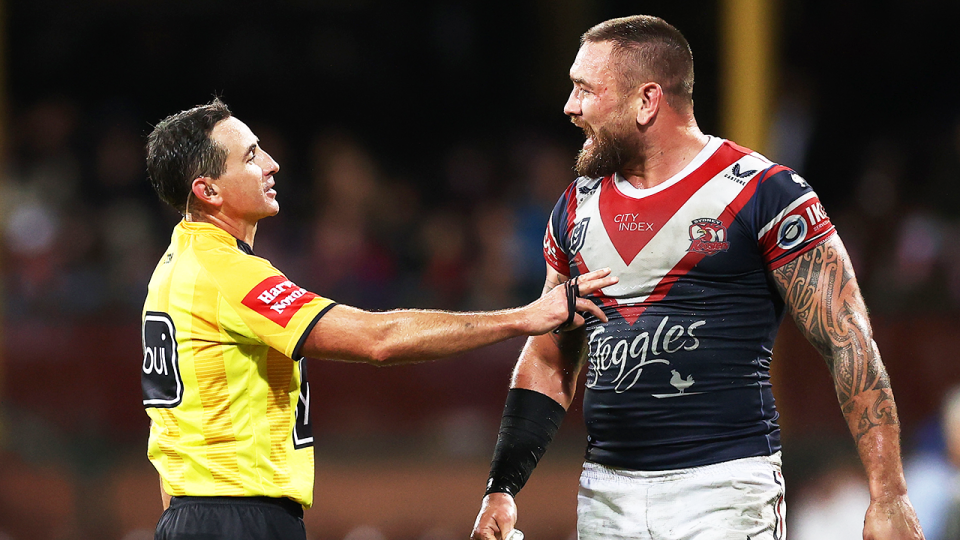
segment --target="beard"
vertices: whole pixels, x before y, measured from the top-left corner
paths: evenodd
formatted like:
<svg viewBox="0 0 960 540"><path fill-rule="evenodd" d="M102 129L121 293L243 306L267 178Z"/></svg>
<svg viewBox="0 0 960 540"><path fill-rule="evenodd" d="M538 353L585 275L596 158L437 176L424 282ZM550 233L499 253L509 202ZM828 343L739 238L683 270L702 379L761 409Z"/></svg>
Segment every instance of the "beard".
<svg viewBox="0 0 960 540"><path fill-rule="evenodd" d="M579 176L591 178L600 178L608 176L620 171L628 164L637 160L641 154L642 142L633 134L614 133L607 129L602 127L596 130L587 125L581 125L574 121L583 130L586 137L593 139L593 144L588 148L584 148L579 151L574 169Z"/></svg>

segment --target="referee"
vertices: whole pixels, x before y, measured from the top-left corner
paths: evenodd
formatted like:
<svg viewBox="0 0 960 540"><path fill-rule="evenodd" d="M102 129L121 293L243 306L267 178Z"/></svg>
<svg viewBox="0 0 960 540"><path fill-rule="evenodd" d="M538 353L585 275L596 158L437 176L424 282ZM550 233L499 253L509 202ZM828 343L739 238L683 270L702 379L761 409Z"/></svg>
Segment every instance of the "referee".
<svg viewBox="0 0 960 540"><path fill-rule="evenodd" d="M584 324L577 310L607 320L594 303L581 297L617 282L606 269L582 276L578 286L560 287L523 308L479 313L403 310L374 313L343 305L298 287L252 249L259 220L278 213L274 177L280 166L259 146L257 137L219 100L175 114L161 121L147 138L147 171L160 198L184 214L150 280L142 317L143 360L141 377L144 406L151 420L148 457L159 472L164 511L157 526L155 539L226 540L306 539L302 511L313 503L314 459L309 406L310 396L304 356L388 365L411 363L447 356L517 336L542 334L558 327L574 327Z"/></svg>

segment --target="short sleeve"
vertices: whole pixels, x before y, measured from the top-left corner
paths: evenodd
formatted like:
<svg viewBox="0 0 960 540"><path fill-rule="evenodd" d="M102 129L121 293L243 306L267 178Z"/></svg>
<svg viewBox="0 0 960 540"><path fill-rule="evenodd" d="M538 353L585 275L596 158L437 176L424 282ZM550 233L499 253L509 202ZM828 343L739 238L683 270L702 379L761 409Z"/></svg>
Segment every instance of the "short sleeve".
<svg viewBox="0 0 960 540"><path fill-rule="evenodd" d="M769 270L779 268L809 250L819 245L835 233L835 229L815 192L799 174L785 167L775 165L767 173L757 190L757 235L760 251L765 264Z"/></svg>
<svg viewBox="0 0 960 540"><path fill-rule="evenodd" d="M264 259L238 252L236 257L231 257L229 268L206 268L210 274L214 275L222 298L239 317L252 337L292 358L298 357L300 348L306 336L316 323L335 303L296 285Z"/></svg>
<svg viewBox="0 0 960 540"><path fill-rule="evenodd" d="M566 247L568 243L566 240L568 227L570 220L572 191L575 192L577 183L573 183L565 192L553 209L545 233L543 243L544 259L548 265L564 276L570 276L570 259Z"/></svg>

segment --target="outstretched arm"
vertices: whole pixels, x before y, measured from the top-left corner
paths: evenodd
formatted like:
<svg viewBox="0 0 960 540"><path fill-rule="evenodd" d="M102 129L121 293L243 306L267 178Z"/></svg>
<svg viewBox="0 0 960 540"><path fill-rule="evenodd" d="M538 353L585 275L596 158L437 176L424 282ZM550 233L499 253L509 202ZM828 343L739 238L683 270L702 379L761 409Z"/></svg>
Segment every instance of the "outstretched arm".
<svg viewBox="0 0 960 540"><path fill-rule="evenodd" d="M864 539L923 539L915 513L908 499L900 455L900 429L896 406L888 377L873 337L867 311L847 253L839 237L835 235L827 241L772 272L775 282L800 330L824 357L831 373L841 409L855 442L868 477L871 502L865 520Z"/></svg>
<svg viewBox="0 0 960 540"><path fill-rule="evenodd" d="M301 352L304 356L387 365L420 362L456 354L518 336L544 334L565 323L570 311L567 293L564 287L550 287L541 298L524 307L490 312L465 313L425 310L397 310L385 312L369 312L348 306L338 305L320 319L305 341ZM610 269L603 269L581 276L579 283L580 295L585 295L617 282L617 277L609 277ZM590 313L605 320L605 316L592 301L576 297L574 309ZM575 315L573 326L583 324L583 316Z"/></svg>
<svg viewBox="0 0 960 540"><path fill-rule="evenodd" d="M583 326L568 332L552 333L531 337L524 347L514 371L494 458L488 489L475 523L472 535L473 540L505 540L514 528L517 518L517 511L514 496L523 485L552 438L555 429L575 396L577 378L586 357L586 335ZM549 267L544 290L544 296L567 279Z"/></svg>

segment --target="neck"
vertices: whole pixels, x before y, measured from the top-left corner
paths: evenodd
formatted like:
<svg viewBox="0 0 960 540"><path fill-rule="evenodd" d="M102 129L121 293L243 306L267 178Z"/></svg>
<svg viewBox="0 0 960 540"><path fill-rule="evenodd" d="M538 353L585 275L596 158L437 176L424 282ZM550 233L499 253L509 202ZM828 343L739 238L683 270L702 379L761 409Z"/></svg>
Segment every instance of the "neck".
<svg viewBox="0 0 960 540"><path fill-rule="evenodd" d="M243 241L253 248L255 235L257 228L257 223L248 223L241 220L232 219L228 218L221 213L213 214L207 214L201 211L195 211L185 214L185 220L189 222L203 222L211 224L220 228L227 232L236 238Z"/></svg>
<svg viewBox="0 0 960 540"><path fill-rule="evenodd" d="M678 173L697 156L707 143L709 138L701 132L694 119L691 115L687 122L676 122L666 125L651 125L644 135L642 154L636 162L625 167L620 173L634 187L646 189L654 187L668 180Z"/></svg>

